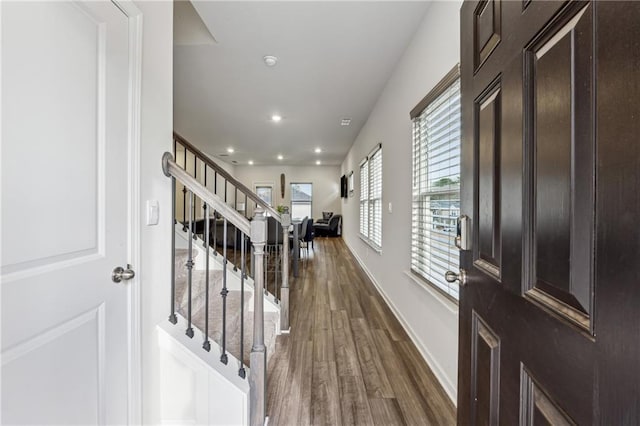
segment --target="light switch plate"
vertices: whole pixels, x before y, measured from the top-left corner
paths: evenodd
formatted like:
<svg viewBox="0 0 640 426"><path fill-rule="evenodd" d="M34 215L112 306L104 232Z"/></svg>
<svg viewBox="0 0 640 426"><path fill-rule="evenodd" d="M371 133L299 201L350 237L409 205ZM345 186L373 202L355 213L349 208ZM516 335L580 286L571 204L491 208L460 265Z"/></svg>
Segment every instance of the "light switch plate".
<svg viewBox="0 0 640 426"><path fill-rule="evenodd" d="M146 205L146 225L158 225L159 221L159 204L158 200L147 200Z"/></svg>
<svg viewBox="0 0 640 426"><path fill-rule="evenodd" d="M388 213L391 214L392 212L392 204L390 201L388 204Z"/></svg>

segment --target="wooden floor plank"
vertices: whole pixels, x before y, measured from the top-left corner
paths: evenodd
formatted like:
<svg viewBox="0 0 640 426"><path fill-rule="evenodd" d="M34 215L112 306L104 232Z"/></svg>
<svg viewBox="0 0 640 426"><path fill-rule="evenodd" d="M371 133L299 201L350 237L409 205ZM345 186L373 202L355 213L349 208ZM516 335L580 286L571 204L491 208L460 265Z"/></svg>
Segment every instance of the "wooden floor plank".
<svg viewBox="0 0 640 426"><path fill-rule="evenodd" d="M270 425L419 425L455 425L455 409L428 366L374 286L352 256L340 238L320 238L315 240L315 247L301 266L298 279L290 278L291 334L277 337L276 352L269 363L267 409Z"/></svg>
<svg viewBox="0 0 640 426"><path fill-rule="evenodd" d="M372 416L364 383L361 377L353 376L340 376L338 379L341 405L342 423L344 426L349 425L358 425L367 426L375 424Z"/></svg>
<svg viewBox="0 0 640 426"><path fill-rule="evenodd" d="M305 418L305 413L307 413L307 420L306 424L308 424L308 407L309 396L305 397L305 386L310 387L310 383L305 383L305 377L309 376L311 370L312 346L312 341L303 340L305 341L292 342L292 347L287 361L290 365L284 386L285 390L282 399L278 401L274 401L274 406L281 405L273 410L274 414L273 424L292 425L296 425L304 423L300 420ZM272 389L268 387L267 393Z"/></svg>
<svg viewBox="0 0 640 426"><path fill-rule="evenodd" d="M331 311L329 303L323 303L323 299L316 297L315 301L314 312L314 329L331 329Z"/></svg>
<svg viewBox="0 0 640 426"><path fill-rule="evenodd" d="M386 370L394 372L389 377L397 402L401 409L404 418L408 424L425 424L436 425L443 424L441 419L438 418L433 407L432 407L425 401L411 376L417 374L414 369L407 369L405 364L396 350L395 342L391 339L385 330L373 330L372 333L384 365ZM438 383L431 383L427 392L432 392L436 386Z"/></svg>
<svg viewBox="0 0 640 426"><path fill-rule="evenodd" d="M415 383L417 388L429 406L433 408L436 418L455 418L456 409L451 400L442 388L430 386L431 383L437 382L437 379L415 347L411 342L398 342L396 348L407 369L411 369L416 372L411 376Z"/></svg>
<svg viewBox="0 0 640 426"><path fill-rule="evenodd" d="M314 294L316 302L316 305L329 305L329 292L327 284L327 280L322 278L316 277L317 278L313 285L314 290Z"/></svg>
<svg viewBox="0 0 640 426"><path fill-rule="evenodd" d="M332 314L332 322L334 341L335 358L337 363L338 376L360 376L362 375L355 344L355 340L351 330L349 318L346 311L334 311Z"/></svg>
<svg viewBox="0 0 640 426"><path fill-rule="evenodd" d="M359 296L354 288L357 286L346 284L341 285L341 286L344 297L345 309L348 313L350 318L365 318L360 302Z"/></svg>
<svg viewBox="0 0 640 426"><path fill-rule="evenodd" d="M283 405L279 403L286 393L288 388L286 385L288 383L287 376L288 378L290 364L288 360L290 356L290 348L289 344L290 340L288 336L283 336L277 340L274 353L271 357L267 371L267 387L271 391L267 393L267 414L274 423L279 423L280 412Z"/></svg>
<svg viewBox="0 0 640 426"><path fill-rule="evenodd" d="M312 399L312 377L313 359L312 361L313 343L310 341L305 341L302 355L302 371L300 405L297 418L294 424L298 426L305 426L311 424L311 406L310 402Z"/></svg>
<svg viewBox="0 0 640 426"><path fill-rule="evenodd" d="M388 332L393 341L406 341L410 339L403 328L383 299L378 293L377 295L371 297L371 302L379 320L384 326L384 327Z"/></svg>
<svg viewBox="0 0 640 426"><path fill-rule="evenodd" d="M345 308L344 299L344 295L339 284L335 281L328 281L327 284L329 292L329 297L330 309L333 311L344 310Z"/></svg>
<svg viewBox="0 0 640 426"><path fill-rule="evenodd" d="M351 326L356 346L359 362L368 396L374 398L391 398L395 396L394 392L372 338L367 322L362 319L351 319Z"/></svg>
<svg viewBox="0 0 640 426"><path fill-rule="evenodd" d="M338 380L336 369L335 362L313 362L313 376L311 398L311 425L335 425L337 426L342 424L341 407Z"/></svg>
<svg viewBox="0 0 640 426"><path fill-rule="evenodd" d="M402 426L407 425L403 418L401 411L396 399L381 399L376 398L368 400L370 407L372 416L375 420L375 424L389 426Z"/></svg>
<svg viewBox="0 0 640 426"><path fill-rule="evenodd" d="M324 329L320 328L318 329L314 329L313 334L313 340L314 356L313 360L321 362L325 361L335 361L335 356L333 332L332 328Z"/></svg>
<svg viewBox="0 0 640 426"><path fill-rule="evenodd" d="M383 319L380 315L380 313L375 305L375 297L371 295L367 295L360 298L361 303L360 304L362 308L366 320L371 328L380 329L386 328L386 325Z"/></svg>

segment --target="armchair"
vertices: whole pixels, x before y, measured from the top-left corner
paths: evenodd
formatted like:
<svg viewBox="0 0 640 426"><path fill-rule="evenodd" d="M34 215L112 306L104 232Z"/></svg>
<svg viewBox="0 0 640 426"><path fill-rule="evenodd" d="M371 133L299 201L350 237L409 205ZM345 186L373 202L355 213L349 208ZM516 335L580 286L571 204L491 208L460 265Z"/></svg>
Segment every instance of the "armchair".
<svg viewBox="0 0 640 426"><path fill-rule="evenodd" d="M327 223L321 222L321 218L313 225L315 236L337 236L341 235L341 228L342 216L338 214L334 214L329 218Z"/></svg>
<svg viewBox="0 0 640 426"><path fill-rule="evenodd" d="M317 220L316 223L319 223L328 224L330 219L333 215L333 212L322 212L322 218Z"/></svg>

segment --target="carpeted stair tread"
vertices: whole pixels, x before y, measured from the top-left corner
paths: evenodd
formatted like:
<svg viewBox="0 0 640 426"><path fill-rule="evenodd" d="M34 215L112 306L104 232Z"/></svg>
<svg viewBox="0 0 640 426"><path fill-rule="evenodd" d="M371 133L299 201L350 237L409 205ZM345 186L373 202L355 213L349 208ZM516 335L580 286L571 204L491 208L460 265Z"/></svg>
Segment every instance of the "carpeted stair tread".
<svg viewBox="0 0 640 426"><path fill-rule="evenodd" d="M210 270L209 275L209 329L208 334L210 339L222 346L222 309L223 303L221 294L222 288L222 270ZM241 292L228 290L226 301L226 350L240 360L240 320ZM192 270L192 292L191 319L193 326L205 332L205 312L206 272L201 270ZM176 249L176 309L183 317L188 318L188 288L187 281L188 275L186 265L189 253L184 249ZM243 357L244 363L248 364L252 342L253 326L253 312L249 311L253 291L244 291L244 338ZM264 312L265 342L268 357L272 354L275 348L276 329L278 320L278 312Z"/></svg>

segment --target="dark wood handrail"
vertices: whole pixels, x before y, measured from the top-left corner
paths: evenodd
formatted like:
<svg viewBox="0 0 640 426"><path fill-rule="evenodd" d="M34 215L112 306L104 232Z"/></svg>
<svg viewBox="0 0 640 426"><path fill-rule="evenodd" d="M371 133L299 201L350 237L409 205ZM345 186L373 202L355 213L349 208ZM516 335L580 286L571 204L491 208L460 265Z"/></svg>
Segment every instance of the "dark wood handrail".
<svg viewBox="0 0 640 426"><path fill-rule="evenodd" d="M261 199L250 189L236 179L230 174L212 160L205 154L184 138L174 131L173 134L174 139L184 147L192 152L194 155L208 166L212 168L229 182L233 184L236 188L254 202L259 205L280 223L282 222L280 214L276 210Z"/></svg>

